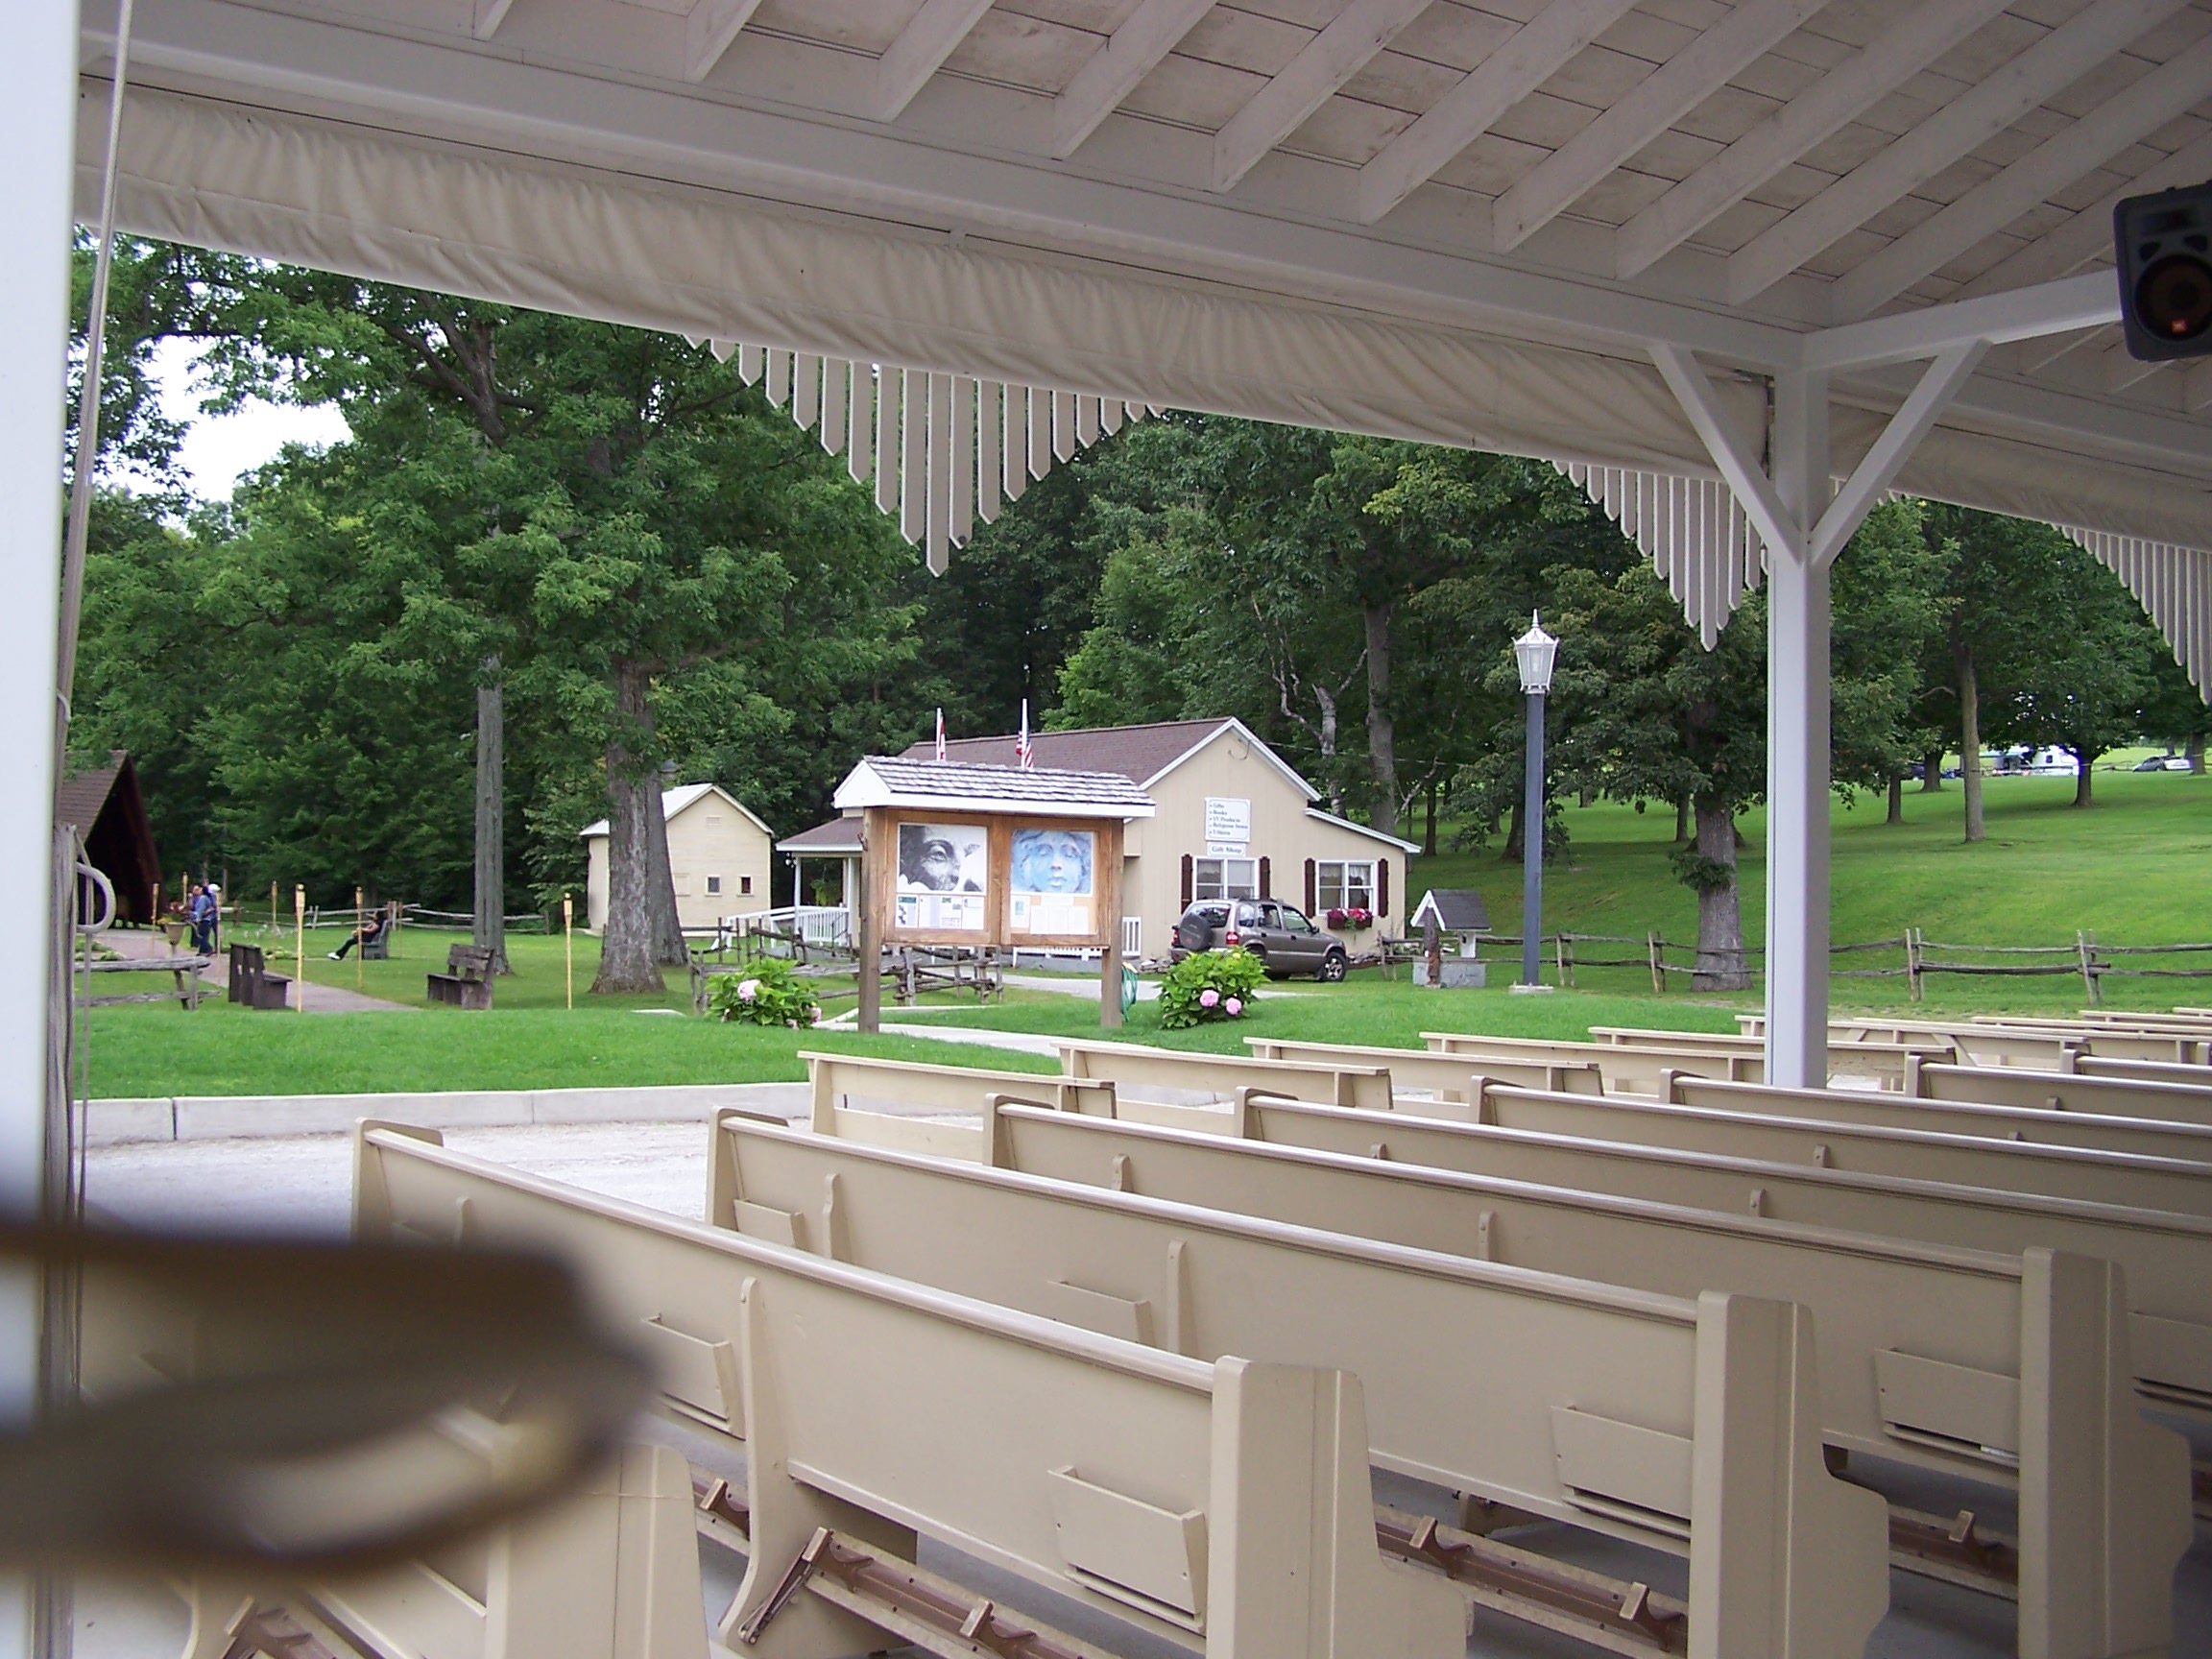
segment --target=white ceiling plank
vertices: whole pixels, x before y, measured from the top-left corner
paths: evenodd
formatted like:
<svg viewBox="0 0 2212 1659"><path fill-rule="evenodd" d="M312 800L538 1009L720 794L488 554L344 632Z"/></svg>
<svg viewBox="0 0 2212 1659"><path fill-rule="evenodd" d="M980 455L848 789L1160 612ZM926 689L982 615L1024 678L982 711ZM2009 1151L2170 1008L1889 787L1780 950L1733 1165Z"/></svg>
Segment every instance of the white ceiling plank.
<svg viewBox="0 0 2212 1659"><path fill-rule="evenodd" d="M2116 52L2189 4L2189 0L2097 0L1768 228L1729 257L1725 291L1730 303L1744 304L1868 220L2021 119Z"/></svg>
<svg viewBox="0 0 2212 1659"><path fill-rule="evenodd" d="M1275 146L1286 138L1429 7L1431 0L1354 0L1220 129L1214 139L1212 184L1216 191L1229 191Z"/></svg>
<svg viewBox="0 0 2212 1659"><path fill-rule="evenodd" d="M1214 0L1142 0L1136 10L1083 64L1054 102L1052 154L1061 160L1071 156L1096 128L1178 44L1213 6Z"/></svg>
<svg viewBox="0 0 2212 1659"><path fill-rule="evenodd" d="M993 0L926 0L879 60L877 72L877 116L886 122L897 119L989 10Z"/></svg>
<svg viewBox="0 0 2212 1659"><path fill-rule="evenodd" d="M685 79L693 84L703 82L720 60L758 7L762 0L698 0L685 23Z"/></svg>
<svg viewBox="0 0 2212 1659"><path fill-rule="evenodd" d="M1503 253L1522 243L1817 12L1828 0L1747 0L1697 36L1503 193L1493 206L1493 246Z"/></svg>
<svg viewBox="0 0 2212 1659"><path fill-rule="evenodd" d="M2020 287L2060 276L2090 261L2111 253L2113 243L2113 209L2123 199L2203 181L2212 176L2212 132L2165 157L1967 283L1958 293L1961 299Z"/></svg>
<svg viewBox="0 0 2212 1659"><path fill-rule="evenodd" d="M2019 358L2018 369L2021 373L2032 375L2040 373L2077 349L2105 337L2110 331L2111 325L2104 325L2032 342L2024 347Z"/></svg>
<svg viewBox="0 0 2212 1659"><path fill-rule="evenodd" d="M1360 169L1356 213L1360 223L1375 224L1454 159L1517 104L1536 90L1599 34L1631 9L1637 0L1551 0L1550 4L1510 36L1444 96Z"/></svg>
<svg viewBox="0 0 2212 1659"><path fill-rule="evenodd" d="M2166 361L2142 361L2132 356L2123 343L2106 349L2098 360L2098 379L2105 393L2117 394L2158 373L2169 366Z"/></svg>
<svg viewBox="0 0 2212 1659"><path fill-rule="evenodd" d="M1640 274L1755 189L1900 86L2003 11L2007 0L1951 0L1919 8L1739 138L1624 224L1616 238L1617 272L1623 278Z"/></svg>
<svg viewBox="0 0 2212 1659"><path fill-rule="evenodd" d="M1859 264L1834 284L1830 292L1835 321L1847 322L1867 315L2043 201L2212 95L2212 36L2207 36Z"/></svg>
<svg viewBox="0 0 2212 1659"><path fill-rule="evenodd" d="M2195 414L2212 407L2212 361L2200 361L2186 370L2181 378L2181 404L2185 413Z"/></svg>
<svg viewBox="0 0 2212 1659"><path fill-rule="evenodd" d="M474 0L471 22L471 34L477 40L489 40L494 36L512 6L513 0Z"/></svg>

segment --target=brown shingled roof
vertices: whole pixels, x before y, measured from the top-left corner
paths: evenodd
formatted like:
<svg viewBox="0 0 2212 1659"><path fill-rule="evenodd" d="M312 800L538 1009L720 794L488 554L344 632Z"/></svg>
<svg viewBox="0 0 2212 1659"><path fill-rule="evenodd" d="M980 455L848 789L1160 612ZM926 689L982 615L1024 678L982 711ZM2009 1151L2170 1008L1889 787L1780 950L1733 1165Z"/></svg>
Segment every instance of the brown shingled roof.
<svg viewBox="0 0 2212 1659"><path fill-rule="evenodd" d="M1141 784L1149 781L1233 722L1226 717L1031 733L1036 766L1068 771L1118 773ZM1015 734L951 739L947 746L947 760L968 764L1017 766ZM926 759L934 757L934 739L926 739L910 746L902 758Z"/></svg>

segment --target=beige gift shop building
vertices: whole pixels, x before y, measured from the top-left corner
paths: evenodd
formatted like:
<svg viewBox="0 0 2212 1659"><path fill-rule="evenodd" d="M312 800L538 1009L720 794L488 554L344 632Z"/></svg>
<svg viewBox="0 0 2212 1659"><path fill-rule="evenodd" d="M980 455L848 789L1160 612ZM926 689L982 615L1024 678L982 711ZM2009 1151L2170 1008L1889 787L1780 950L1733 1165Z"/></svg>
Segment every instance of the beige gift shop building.
<svg viewBox="0 0 2212 1659"><path fill-rule="evenodd" d="M1221 718L1037 733L1031 737L1039 769L1121 773L1142 787L1155 803L1155 817L1128 825L1124 846L1123 954L1131 962L1166 957L1176 919L1194 898L1272 898L1303 907L1322 926L1331 908L1370 910L1377 919L1368 929L1336 928L1356 952L1380 935L1404 933L1407 857L1416 846L1322 810L1319 793L1239 720ZM857 849L857 820L832 822L781 844L780 850L811 857L841 857ZM1009 734L950 741L948 759L978 765L1017 765L1016 738ZM910 758L931 758L934 744L924 741L905 752Z"/></svg>
<svg viewBox="0 0 2212 1659"><path fill-rule="evenodd" d="M767 825L728 792L713 783L690 783L663 792L661 800L679 923L686 931L713 929L721 917L768 908L773 833ZM579 832L588 843L587 925L591 933L603 931L607 915L609 873L609 823L602 818Z"/></svg>

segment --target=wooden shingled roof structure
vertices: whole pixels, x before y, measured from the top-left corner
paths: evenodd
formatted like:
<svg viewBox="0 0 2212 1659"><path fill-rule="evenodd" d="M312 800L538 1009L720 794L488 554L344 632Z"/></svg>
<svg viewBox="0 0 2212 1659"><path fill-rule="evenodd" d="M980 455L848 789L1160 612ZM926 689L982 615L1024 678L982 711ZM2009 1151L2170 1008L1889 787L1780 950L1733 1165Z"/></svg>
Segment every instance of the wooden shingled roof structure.
<svg viewBox="0 0 2212 1659"><path fill-rule="evenodd" d="M57 792L57 822L74 825L84 839L87 860L108 877L114 888L119 921L144 926L155 920L156 889L161 878L159 861L134 763L127 751L115 750L107 766L80 770L65 776Z"/></svg>

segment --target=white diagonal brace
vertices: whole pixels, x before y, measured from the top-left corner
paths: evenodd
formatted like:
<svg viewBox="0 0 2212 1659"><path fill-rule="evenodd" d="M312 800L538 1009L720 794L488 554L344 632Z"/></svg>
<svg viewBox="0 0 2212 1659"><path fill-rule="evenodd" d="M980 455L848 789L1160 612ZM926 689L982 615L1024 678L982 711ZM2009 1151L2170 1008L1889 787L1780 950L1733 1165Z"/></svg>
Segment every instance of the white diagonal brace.
<svg viewBox="0 0 2212 1659"><path fill-rule="evenodd" d="M1356 218L1368 225L1379 221L1488 131L1500 118L1541 85L1635 4L1637 0L1551 0L1541 12L1507 37L1436 103L1360 169L1356 195Z"/></svg>
<svg viewBox="0 0 2212 1659"><path fill-rule="evenodd" d="M1956 298L1963 299L2023 287L2067 275L2090 260L2109 257L2113 245L2113 211L2120 200L2200 182L2212 176L2212 133L2207 133L2160 160L1960 287Z"/></svg>
<svg viewBox="0 0 2212 1659"><path fill-rule="evenodd" d="M1719 22L1704 31L1503 193L1492 207L1494 248L1503 253L1518 246L1822 9L1827 0L1744 0Z"/></svg>
<svg viewBox="0 0 2212 1659"><path fill-rule="evenodd" d="M876 116L884 122L897 119L990 9L993 0L926 0L897 39L884 51L877 69Z"/></svg>
<svg viewBox="0 0 2212 1659"><path fill-rule="evenodd" d="M1623 225L1616 240L1617 271L1623 277L1637 275L1926 67L2006 9L2007 0L1949 0L1917 8L1671 188Z"/></svg>
<svg viewBox="0 0 2212 1659"><path fill-rule="evenodd" d="M2028 375L2041 373L2077 349L2116 338L2117 322L2035 340L2026 344L2015 364L2017 373Z"/></svg>
<svg viewBox="0 0 2212 1659"><path fill-rule="evenodd" d="M1099 125L1178 44L1213 5L1214 0L1143 0L1082 65L1053 103L1053 156L1063 159L1070 157Z"/></svg>
<svg viewBox="0 0 2212 1659"><path fill-rule="evenodd" d="M685 79L693 84L703 82L720 60L758 7L760 0L698 0L685 22Z"/></svg>
<svg viewBox="0 0 2212 1659"><path fill-rule="evenodd" d="M2136 358L2124 342L2104 349L2096 362L2096 382L2105 394L2118 394L2168 367L2166 360L2145 360Z"/></svg>
<svg viewBox="0 0 2212 1659"><path fill-rule="evenodd" d="M1212 182L1215 191L1231 190L1267 153L1291 133L1430 6L1431 0L1354 0L1218 131L1214 146Z"/></svg>
<svg viewBox="0 0 2212 1659"><path fill-rule="evenodd" d="M2207 36L1857 265L1831 288L1832 314L1839 323L1864 316L2045 200L2212 95L2212 36Z"/></svg>
<svg viewBox="0 0 2212 1659"><path fill-rule="evenodd" d="M2181 378L2180 401L2184 412L2194 414L2212 407L2212 362L2200 362L2189 368Z"/></svg>
<svg viewBox="0 0 2212 1659"><path fill-rule="evenodd" d="M488 40L494 36L514 0L473 0L471 15L471 34L477 40Z"/></svg>
<svg viewBox="0 0 2212 1659"><path fill-rule="evenodd" d="M1950 346L1931 364L1872 446L1821 515L1809 539L1809 556L1815 565L1826 565L1837 557L1959 390L1972 373L1989 348L1985 340Z"/></svg>
<svg viewBox="0 0 2212 1659"><path fill-rule="evenodd" d="M2144 33L2183 8L2189 0L2098 0L2042 37L1756 236L1728 258L1725 290L1731 303L1743 304L1924 182L1997 135Z"/></svg>
<svg viewBox="0 0 2212 1659"><path fill-rule="evenodd" d="M1652 359L1760 537L1776 556L1800 554L1808 543L1756 458L1731 428L1711 381L1691 352L1671 345L1655 345L1650 349Z"/></svg>
<svg viewBox="0 0 2212 1659"><path fill-rule="evenodd" d="M1799 367L1811 372L1840 372L1926 359L1948 348L1979 340L1994 345L2058 335L2074 330L2100 327L2120 321L2120 297L2114 273L2108 269L2024 289L1935 305L1894 316L1820 330L1801 337Z"/></svg>

